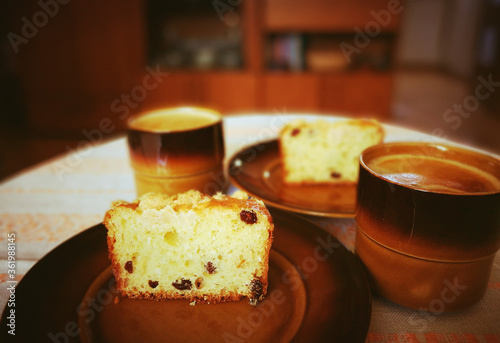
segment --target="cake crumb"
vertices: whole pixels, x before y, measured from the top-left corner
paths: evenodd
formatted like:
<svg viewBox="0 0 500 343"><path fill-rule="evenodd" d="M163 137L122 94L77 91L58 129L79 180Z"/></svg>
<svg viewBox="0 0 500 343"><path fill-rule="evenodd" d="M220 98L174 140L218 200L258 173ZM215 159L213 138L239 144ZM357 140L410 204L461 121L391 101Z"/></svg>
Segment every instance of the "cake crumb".
<svg viewBox="0 0 500 343"><path fill-rule="evenodd" d="M196 304L196 299L194 302L193 300L190 304L190 306L195 306Z"/></svg>

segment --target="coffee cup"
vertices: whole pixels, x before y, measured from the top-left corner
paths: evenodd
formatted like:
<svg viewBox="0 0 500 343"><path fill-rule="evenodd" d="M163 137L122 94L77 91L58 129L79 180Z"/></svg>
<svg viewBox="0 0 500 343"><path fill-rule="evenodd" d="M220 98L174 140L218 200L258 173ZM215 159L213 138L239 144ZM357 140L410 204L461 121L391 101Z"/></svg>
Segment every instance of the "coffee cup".
<svg viewBox="0 0 500 343"><path fill-rule="evenodd" d="M159 192L172 195L194 189L212 195L223 190L227 185L227 179L224 173L223 164L225 153L222 116L217 112L209 109L190 107L178 107L153 110L131 118L128 123L128 142L131 164L134 170L137 194L139 196L148 192Z"/></svg>
<svg viewBox="0 0 500 343"><path fill-rule="evenodd" d="M495 254L500 247L500 160L496 157L470 150L443 144L406 143L384 143L368 148L360 155L360 171L357 192L356 222L357 226L355 252L367 269L373 289L386 298L407 307L434 312L454 311L477 302L485 294Z"/></svg>

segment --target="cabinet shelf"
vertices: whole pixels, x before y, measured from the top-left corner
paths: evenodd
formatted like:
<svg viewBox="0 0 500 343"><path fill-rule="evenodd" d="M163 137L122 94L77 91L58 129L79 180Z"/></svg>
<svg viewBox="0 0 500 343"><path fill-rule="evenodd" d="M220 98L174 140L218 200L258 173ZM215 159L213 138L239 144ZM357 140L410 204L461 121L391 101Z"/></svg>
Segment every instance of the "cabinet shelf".
<svg viewBox="0 0 500 343"><path fill-rule="evenodd" d="M398 2L383 0L365 0L343 1L321 0L267 0L265 3L264 22L263 26L266 31L282 32L295 31L318 33L338 32L351 33L356 26L362 29L369 23L379 27L381 32L397 32L399 24L399 17L396 12L400 11L400 4L398 8Z"/></svg>
<svg viewBox="0 0 500 343"><path fill-rule="evenodd" d="M279 70L302 71L306 70L318 72L334 72L351 71L363 68L367 68L376 72L390 70L392 66L392 57L395 43L395 35L391 33L382 34L371 40L363 42L363 46L358 45L355 34L336 33L285 33L281 34L271 33L266 35L266 70Z"/></svg>
<svg viewBox="0 0 500 343"><path fill-rule="evenodd" d="M148 60L150 64L159 65L163 68L177 69L189 71L198 70L231 70L243 68L243 42L241 22L241 11L238 7L228 13L224 17L220 18L211 2L199 0L182 1L148 0L146 4L146 27L148 46Z"/></svg>

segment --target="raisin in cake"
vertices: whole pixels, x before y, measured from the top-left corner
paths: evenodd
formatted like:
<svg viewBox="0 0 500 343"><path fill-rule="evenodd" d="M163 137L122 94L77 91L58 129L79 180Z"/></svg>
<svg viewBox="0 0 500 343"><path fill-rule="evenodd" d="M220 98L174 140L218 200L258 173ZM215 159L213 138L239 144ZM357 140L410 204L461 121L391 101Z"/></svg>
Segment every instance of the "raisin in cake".
<svg viewBox="0 0 500 343"><path fill-rule="evenodd" d="M272 241L274 227L271 216L262 201L250 198L243 192L238 192L233 196L218 194L212 197L194 190L174 196L152 193L148 193L132 203L122 202L115 202L105 216L104 223L108 230L108 247L118 290L122 296L145 299L184 299L207 302L235 301L245 296L249 298L250 304L255 305L263 298L267 291L269 255Z"/></svg>
<svg viewBox="0 0 500 343"><path fill-rule="evenodd" d="M357 182L359 170L359 157L362 151L368 147L382 142L384 135L384 130L378 122L371 120L354 119L334 122L319 120L310 122L302 120L298 120L287 124L280 132L279 141L281 162L283 170L283 182L290 185L313 184L329 184L336 183L351 184Z"/></svg>

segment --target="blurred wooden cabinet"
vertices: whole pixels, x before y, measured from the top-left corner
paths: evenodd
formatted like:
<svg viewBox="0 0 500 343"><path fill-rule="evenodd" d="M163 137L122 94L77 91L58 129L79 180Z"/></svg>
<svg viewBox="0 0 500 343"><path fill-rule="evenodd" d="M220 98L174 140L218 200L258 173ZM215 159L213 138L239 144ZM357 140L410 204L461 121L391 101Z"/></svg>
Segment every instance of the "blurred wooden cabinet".
<svg viewBox="0 0 500 343"><path fill-rule="evenodd" d="M257 86L256 77L252 73L242 72L169 72L155 88L148 91L141 108L147 110L165 106L175 106L190 105L210 107L224 113L230 113L248 109L249 110L254 109L257 104Z"/></svg>
<svg viewBox="0 0 500 343"><path fill-rule="evenodd" d="M347 114L355 114L361 116L373 116L373 114L380 118L388 118L390 115L391 98L393 86L393 77L391 72L377 73L363 71L352 73L338 73L334 75L325 75L323 78L323 99L322 108L328 112L339 112Z"/></svg>
<svg viewBox="0 0 500 343"><path fill-rule="evenodd" d="M211 68L204 70L162 67L162 80L141 93L141 88L152 69L160 68L149 60L151 45L148 32L148 0L129 1L111 0L104 2L93 0L67 3L59 6L58 13L50 19L27 44L21 44L17 56L28 112L28 123L32 128L46 130L79 130L95 127L103 117L116 118L121 114L116 111L117 102L131 112L154 107L192 104L216 108L224 113L283 110L288 112L311 111L322 113L348 112L353 115L368 115L383 118L389 116L392 90L392 73L390 69L383 71L372 71L368 68L327 72L312 71L306 67L298 71L287 70L272 71L266 62L266 46L273 35L295 32L310 35L341 35L346 42L355 44L356 27L363 31L367 22L376 24L377 20L373 13L386 10L388 2L384 0L369 1L365 0L341 1L319 0L260 0L228 2L234 9L224 14L238 13L237 21L241 34L241 66L227 70ZM15 13L10 18L12 31L21 33L23 16L30 18L42 9L37 1L31 0L15 6ZM381 35L387 33L396 35L398 27L398 15L393 15L385 26L379 23ZM223 20L211 1L208 15ZM128 97L135 101L132 106L124 101ZM124 121L117 121L117 126L124 128ZM185 30L191 29L189 25L184 25ZM159 34L169 35L162 30ZM177 21L182 23L182 16Z"/></svg>
<svg viewBox="0 0 500 343"><path fill-rule="evenodd" d="M394 44L399 24L398 9L388 8L392 2L381 0L358 0L346 2L327 0L255 0L241 2L238 8L242 25L242 46L244 63L239 71L223 72L212 71L208 72L193 71L188 74L171 69L172 75L183 75L191 80L192 84L189 95L179 97L178 101L213 107L225 113L260 111L271 113L277 110L290 112L340 113L356 116L366 116L382 118L389 118L393 83L392 68L386 66L380 70L364 66L353 68L354 63L332 71L317 71L306 64L306 51L315 38L333 37L333 45L338 46L340 41L357 51L374 52L389 36ZM269 45L273 37L297 32L313 39L303 39L302 51L298 51L303 61L301 70L273 70L265 58L275 48ZM367 29L372 31L363 33L368 39L366 46L360 47L358 33ZM165 93L164 105L172 104L171 94ZM346 57L343 55L339 58L345 61ZM181 80L180 87L184 84ZM155 106L163 102L159 101Z"/></svg>
<svg viewBox="0 0 500 343"><path fill-rule="evenodd" d="M268 111L273 112L277 111L290 113L299 111L312 112L320 112L322 108L321 103L321 79L316 75L309 73L283 73L269 73L264 76L262 84L263 100L263 107Z"/></svg>
<svg viewBox="0 0 500 343"><path fill-rule="evenodd" d="M257 83L257 78L253 73L245 72L222 72L216 73L212 72L204 74L200 78L201 89L200 100L200 105L207 106L215 109L224 113L232 113L242 111L248 111L256 108L257 104L257 94L258 90Z"/></svg>
<svg viewBox="0 0 500 343"><path fill-rule="evenodd" d="M348 1L330 0L266 0L265 5L264 26L267 31L290 31L313 32L347 32L351 31L357 26L363 29L368 22L377 21L376 16L380 16L381 23L379 25L382 31L392 31L397 30L399 23L399 18L390 12L398 12L398 7L402 8L398 1L378 0L352 0ZM396 8L387 8L395 6Z"/></svg>

